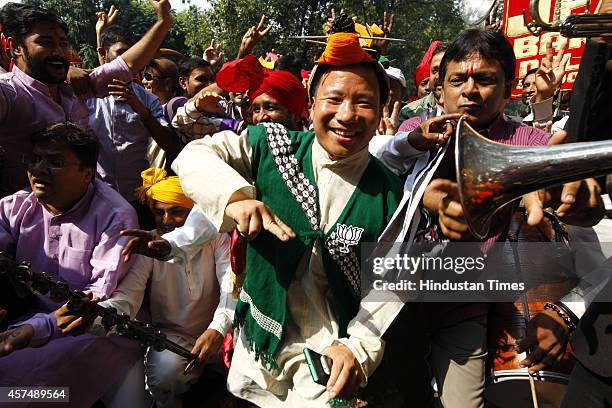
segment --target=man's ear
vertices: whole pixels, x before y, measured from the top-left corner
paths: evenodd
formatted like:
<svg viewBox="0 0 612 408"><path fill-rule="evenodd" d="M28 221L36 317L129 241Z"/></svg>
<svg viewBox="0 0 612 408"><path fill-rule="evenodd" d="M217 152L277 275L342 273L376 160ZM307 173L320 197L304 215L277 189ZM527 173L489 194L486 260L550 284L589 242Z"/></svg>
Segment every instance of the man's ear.
<svg viewBox="0 0 612 408"><path fill-rule="evenodd" d="M10 54L13 59L17 59L18 56L22 56L23 54L21 47L17 45L16 41L11 37L7 37L6 39L7 43L7 48Z"/></svg>
<svg viewBox="0 0 612 408"><path fill-rule="evenodd" d="M90 167L86 167L85 170L84 177L87 182L88 183L92 182L93 178L94 180L96 170L94 168Z"/></svg>
<svg viewBox="0 0 612 408"><path fill-rule="evenodd" d="M186 91L187 89L187 85L188 79L184 77L180 76L179 79L179 84L182 89Z"/></svg>
<svg viewBox="0 0 612 408"><path fill-rule="evenodd" d="M506 81L505 83L505 87L504 98L508 100L511 96L513 88L514 89L515 89L518 83L519 80L520 79L516 78L511 81Z"/></svg>
<svg viewBox="0 0 612 408"><path fill-rule="evenodd" d="M98 55L102 58L106 58L107 53L105 48L101 47L98 47L97 50Z"/></svg>

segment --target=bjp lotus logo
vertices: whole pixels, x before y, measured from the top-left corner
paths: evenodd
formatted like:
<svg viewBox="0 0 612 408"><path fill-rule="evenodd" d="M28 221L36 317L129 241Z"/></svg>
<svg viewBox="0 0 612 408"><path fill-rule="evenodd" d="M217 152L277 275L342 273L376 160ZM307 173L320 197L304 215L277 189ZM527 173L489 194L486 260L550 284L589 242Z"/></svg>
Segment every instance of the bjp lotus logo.
<svg viewBox="0 0 612 408"><path fill-rule="evenodd" d="M358 244L364 230L363 228L347 225L341 224L337 224L336 233L338 242L340 243L339 247L339 251L343 253L349 253L349 248L350 246Z"/></svg>

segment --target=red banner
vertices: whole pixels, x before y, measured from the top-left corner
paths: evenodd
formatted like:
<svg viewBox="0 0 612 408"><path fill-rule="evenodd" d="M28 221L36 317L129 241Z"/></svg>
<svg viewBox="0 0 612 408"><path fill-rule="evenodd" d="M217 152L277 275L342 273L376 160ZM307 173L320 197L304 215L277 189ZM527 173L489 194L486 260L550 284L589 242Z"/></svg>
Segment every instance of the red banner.
<svg viewBox="0 0 612 408"><path fill-rule="evenodd" d="M503 20L504 34L513 46L517 62L516 73L518 78L522 79L528 70L539 67L542 59L545 55L544 40L550 38L556 54L557 42L560 36L557 32L544 32L538 38L528 31L523 16L524 11L529 19L529 0L504 0L504 16ZM559 17L561 21L570 14L583 13L586 9L587 0L539 0L540 15L544 21L550 22L554 21L556 1L561 1ZM569 39L569 43L566 54L570 54L570 59L562 85L561 89L571 89L575 80L586 40L582 38ZM600 0L591 0L590 11L594 12L597 8ZM520 97L521 91L521 80L513 93L513 97Z"/></svg>

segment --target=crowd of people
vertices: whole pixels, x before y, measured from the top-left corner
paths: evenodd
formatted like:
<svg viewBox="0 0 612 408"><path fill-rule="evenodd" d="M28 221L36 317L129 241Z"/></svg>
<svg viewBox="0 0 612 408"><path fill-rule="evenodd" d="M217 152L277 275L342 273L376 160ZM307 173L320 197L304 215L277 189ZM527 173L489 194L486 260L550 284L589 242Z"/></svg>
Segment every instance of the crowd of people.
<svg viewBox="0 0 612 408"><path fill-rule="evenodd" d="M601 179L589 178L530 193L496 213L484 240L475 238L462 205L451 141L460 119L491 141L510 146L544 146L605 139L607 113L612 113L612 70L605 68L612 53L609 37L588 39L569 107L560 88L568 63L567 40L544 41L542 65L517 79L515 51L498 29L467 29L449 42L433 41L416 70L413 96L407 95L407 77L384 56L393 20L384 22L381 38L364 43L351 17L339 12L325 25L326 47L312 67L295 55L272 52L258 59L252 50L271 29L264 17L246 32L235 60L224 63L220 46L214 40L200 59L160 47L173 23L169 0L149 0L158 18L142 38L135 38L129 27L117 26L118 8L98 13L96 26L99 66L88 71L70 64L69 28L52 9L8 2L0 11L0 67L0 252L84 296L79 309L59 295L27 290L37 283L16 280L7 266L0 273L0 387L69 387L69 406L145 407L216 406L234 407L411 406L477 407L496 406L486 399L492 352L490 342L492 304L479 302L415 303L390 294L384 300L363 285L363 243L400 243L406 251L417 243L482 242L482 250L509 240L518 213L525 228L554 229L545 215L551 213L571 242L605 242L607 224ZM607 407L612 405L612 354L610 284L606 279L579 301L564 292L531 318L516 348L524 354L518 367L534 377L566 356L570 338L575 356L562 407ZM119 334L100 315L100 306L148 324L192 357ZM599 253L573 255L606 277L612 255L602 243ZM520 82L525 117L505 115L506 104ZM612 1L602 0L599 13L612 13Z"/></svg>

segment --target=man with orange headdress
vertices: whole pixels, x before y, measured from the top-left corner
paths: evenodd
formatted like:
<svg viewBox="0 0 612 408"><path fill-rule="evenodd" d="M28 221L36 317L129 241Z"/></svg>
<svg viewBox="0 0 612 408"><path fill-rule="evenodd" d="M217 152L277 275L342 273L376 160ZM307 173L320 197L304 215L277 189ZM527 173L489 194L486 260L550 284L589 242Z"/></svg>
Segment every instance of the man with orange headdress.
<svg viewBox="0 0 612 408"><path fill-rule="evenodd" d="M295 132L275 122L251 126L238 137L225 132L189 144L173 164L187 195L195 201L219 232L236 229L249 238L246 255L246 277L239 296L234 324L241 328L228 378L228 386L232 393L259 406L319 407L328 402L335 406L355 403L355 396L381 362L384 346L381 338L401 303L365 302L361 299L360 242L375 242L397 206L401 190L400 180L368 153L368 143L375 133L389 92L388 76L383 67L361 48L356 34L341 32L330 35L326 49L310 77L309 95L312 100L313 132ZM306 347L326 356L331 367L328 380L313 381L304 353Z"/></svg>
<svg viewBox="0 0 612 408"><path fill-rule="evenodd" d="M229 237L225 234L214 234L207 244L169 254L174 260L166 262L137 254L132 268L109 299L99 303L102 307L114 307L120 312L134 318L140 309L147 291L152 324L159 329L171 340L191 350L201 363L214 363L209 367L223 373L221 362L217 355L225 334L230 331L235 302L232 298L232 285L230 280ZM184 195L178 177L167 177L164 169L150 168L142 172L143 185L137 192L143 204L147 204L155 216L157 231L153 233L139 230L123 230L122 235L139 237L129 242L124 251L128 260L137 245L145 245L162 234L170 239L173 230L183 225L194 204ZM179 406L180 397L201 374L203 365L185 375L186 359L167 350L158 351L150 347L145 354L146 386L159 407ZM63 334L72 333L78 325L71 325L78 317L70 315L65 305L55 313L59 326L66 329ZM101 320L95 320L91 331L102 332Z"/></svg>

